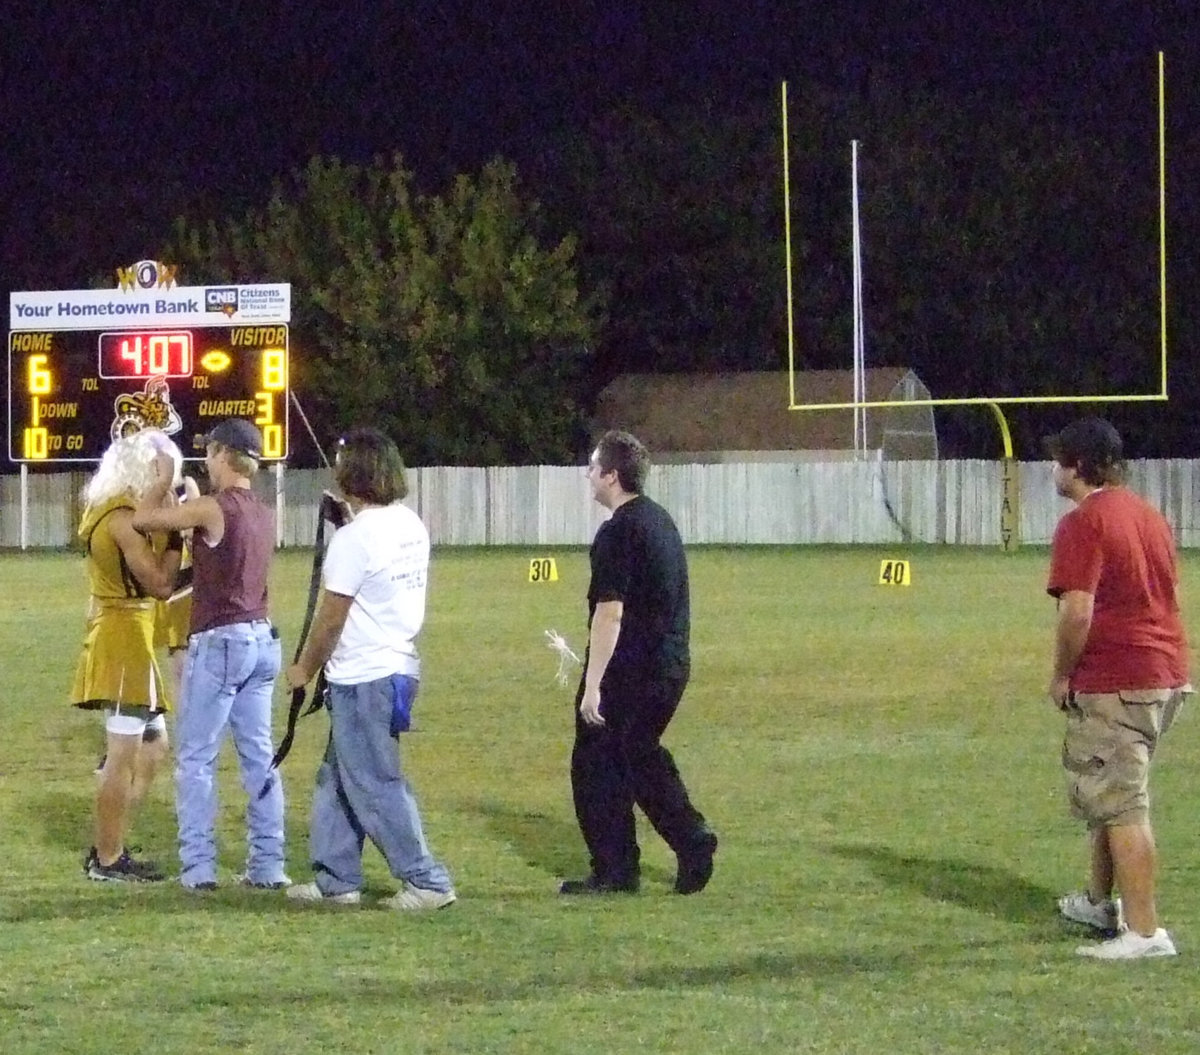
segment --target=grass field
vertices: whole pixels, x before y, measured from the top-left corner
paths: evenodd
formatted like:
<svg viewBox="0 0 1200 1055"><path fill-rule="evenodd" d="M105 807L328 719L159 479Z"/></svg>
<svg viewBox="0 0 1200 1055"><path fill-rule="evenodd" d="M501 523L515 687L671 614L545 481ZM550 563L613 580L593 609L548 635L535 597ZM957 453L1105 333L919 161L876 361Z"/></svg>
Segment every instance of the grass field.
<svg viewBox="0 0 1200 1055"><path fill-rule="evenodd" d="M374 908L309 907L227 885L213 895L187 895L175 884L129 889L85 882L79 867L88 836L100 721L63 705L81 635L85 599L80 558L62 555L0 556L0 667L6 674L0 759L0 1052L398 1052L1194 1052L1200 1049L1200 1017L1194 1012L1200 930L1193 780L1200 751L1191 714L1165 739L1154 777L1161 862L1160 908L1182 954L1174 960L1111 965L1079 961L1071 952L1087 935L1055 918L1053 897L1083 880L1084 834L1065 812L1057 755L1061 720L1045 700L1053 606L1043 592L1046 552L767 548L693 550L694 677L667 739L700 806L722 837L714 880L699 897L671 895L674 858L647 830L640 896L566 903L555 896L556 880L586 868L567 783L572 691L558 687L542 631L553 627L582 647L587 554L557 551L559 583L528 584L526 550L436 552L423 650L425 682L403 750L435 852L452 867L461 900L449 910L416 919ZM327 726L317 715L305 721L286 766L290 874L307 880L306 829L313 774ZM275 562L272 603L290 656L303 608L309 555L287 552ZM161 780L136 827L133 840L162 862L175 862L170 779ZM226 879L243 865L242 795L228 757L222 764L222 866ZM905 589L875 585L882 556L910 558L915 582ZM370 900L396 889L377 856L369 852ZM1185 599L1198 597L1200 558L1184 559Z"/></svg>

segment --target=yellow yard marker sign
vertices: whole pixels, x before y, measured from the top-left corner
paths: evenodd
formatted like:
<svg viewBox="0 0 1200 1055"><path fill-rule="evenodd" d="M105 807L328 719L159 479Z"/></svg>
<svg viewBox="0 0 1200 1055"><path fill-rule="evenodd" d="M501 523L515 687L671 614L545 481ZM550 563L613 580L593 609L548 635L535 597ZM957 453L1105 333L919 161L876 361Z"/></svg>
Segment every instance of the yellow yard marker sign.
<svg viewBox="0 0 1200 1055"><path fill-rule="evenodd" d="M530 559L528 581L532 583L543 582L558 582L558 576L555 559L548 557Z"/></svg>

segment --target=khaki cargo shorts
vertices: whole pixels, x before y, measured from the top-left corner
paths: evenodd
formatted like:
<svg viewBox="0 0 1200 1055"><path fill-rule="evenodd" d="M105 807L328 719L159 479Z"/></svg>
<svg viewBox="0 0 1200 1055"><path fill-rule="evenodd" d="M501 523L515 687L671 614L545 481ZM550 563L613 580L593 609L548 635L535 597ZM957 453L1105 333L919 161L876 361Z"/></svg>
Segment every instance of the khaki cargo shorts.
<svg viewBox="0 0 1200 1055"><path fill-rule="evenodd" d="M1099 694L1075 693L1068 711L1062 758L1068 777L1071 812L1092 827L1145 824L1149 816L1148 769L1159 739L1175 720L1191 687L1182 689L1144 690Z"/></svg>

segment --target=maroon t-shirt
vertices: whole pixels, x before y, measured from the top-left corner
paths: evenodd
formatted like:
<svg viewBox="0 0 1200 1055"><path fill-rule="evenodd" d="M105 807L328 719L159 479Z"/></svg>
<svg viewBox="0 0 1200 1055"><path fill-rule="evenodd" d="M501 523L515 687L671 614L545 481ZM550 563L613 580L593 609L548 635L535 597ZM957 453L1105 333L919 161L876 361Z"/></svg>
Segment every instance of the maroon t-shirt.
<svg viewBox="0 0 1200 1055"><path fill-rule="evenodd" d="M267 618L267 575L275 539L273 511L248 488L235 487L217 492L214 496L224 515L224 534L216 546L209 546L202 532L197 531L193 544L194 580L190 632L194 634L217 627Z"/></svg>
<svg viewBox="0 0 1200 1055"><path fill-rule="evenodd" d="M1188 681L1188 651L1176 595L1177 573L1175 546L1169 527L1162 515L1139 496L1124 488L1105 488L1091 493L1059 522L1054 535L1047 591L1056 598L1069 591L1082 591L1094 597L1093 617L1086 644L1069 681L1074 691L1097 693L1125 690L1178 688Z"/></svg>

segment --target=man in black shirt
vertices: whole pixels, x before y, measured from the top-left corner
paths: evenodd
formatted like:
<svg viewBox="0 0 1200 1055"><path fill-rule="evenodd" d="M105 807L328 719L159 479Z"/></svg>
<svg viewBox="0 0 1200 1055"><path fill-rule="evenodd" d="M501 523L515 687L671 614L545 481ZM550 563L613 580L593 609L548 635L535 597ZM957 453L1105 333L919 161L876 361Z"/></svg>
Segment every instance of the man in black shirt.
<svg viewBox="0 0 1200 1055"><path fill-rule="evenodd" d="M591 458L587 474L595 499L613 514L597 533L590 551L589 642L577 698L576 730L570 773L577 818L591 857L591 871L587 878L562 882L561 894L596 894L638 889L639 857L633 808L636 803L679 858L675 890L685 895L702 891L711 877L717 838L692 804L671 755L659 742L679 703L690 675L690 608L686 556L676 525L665 509L641 493L650 461L645 447L631 434L616 431L604 434Z"/></svg>

